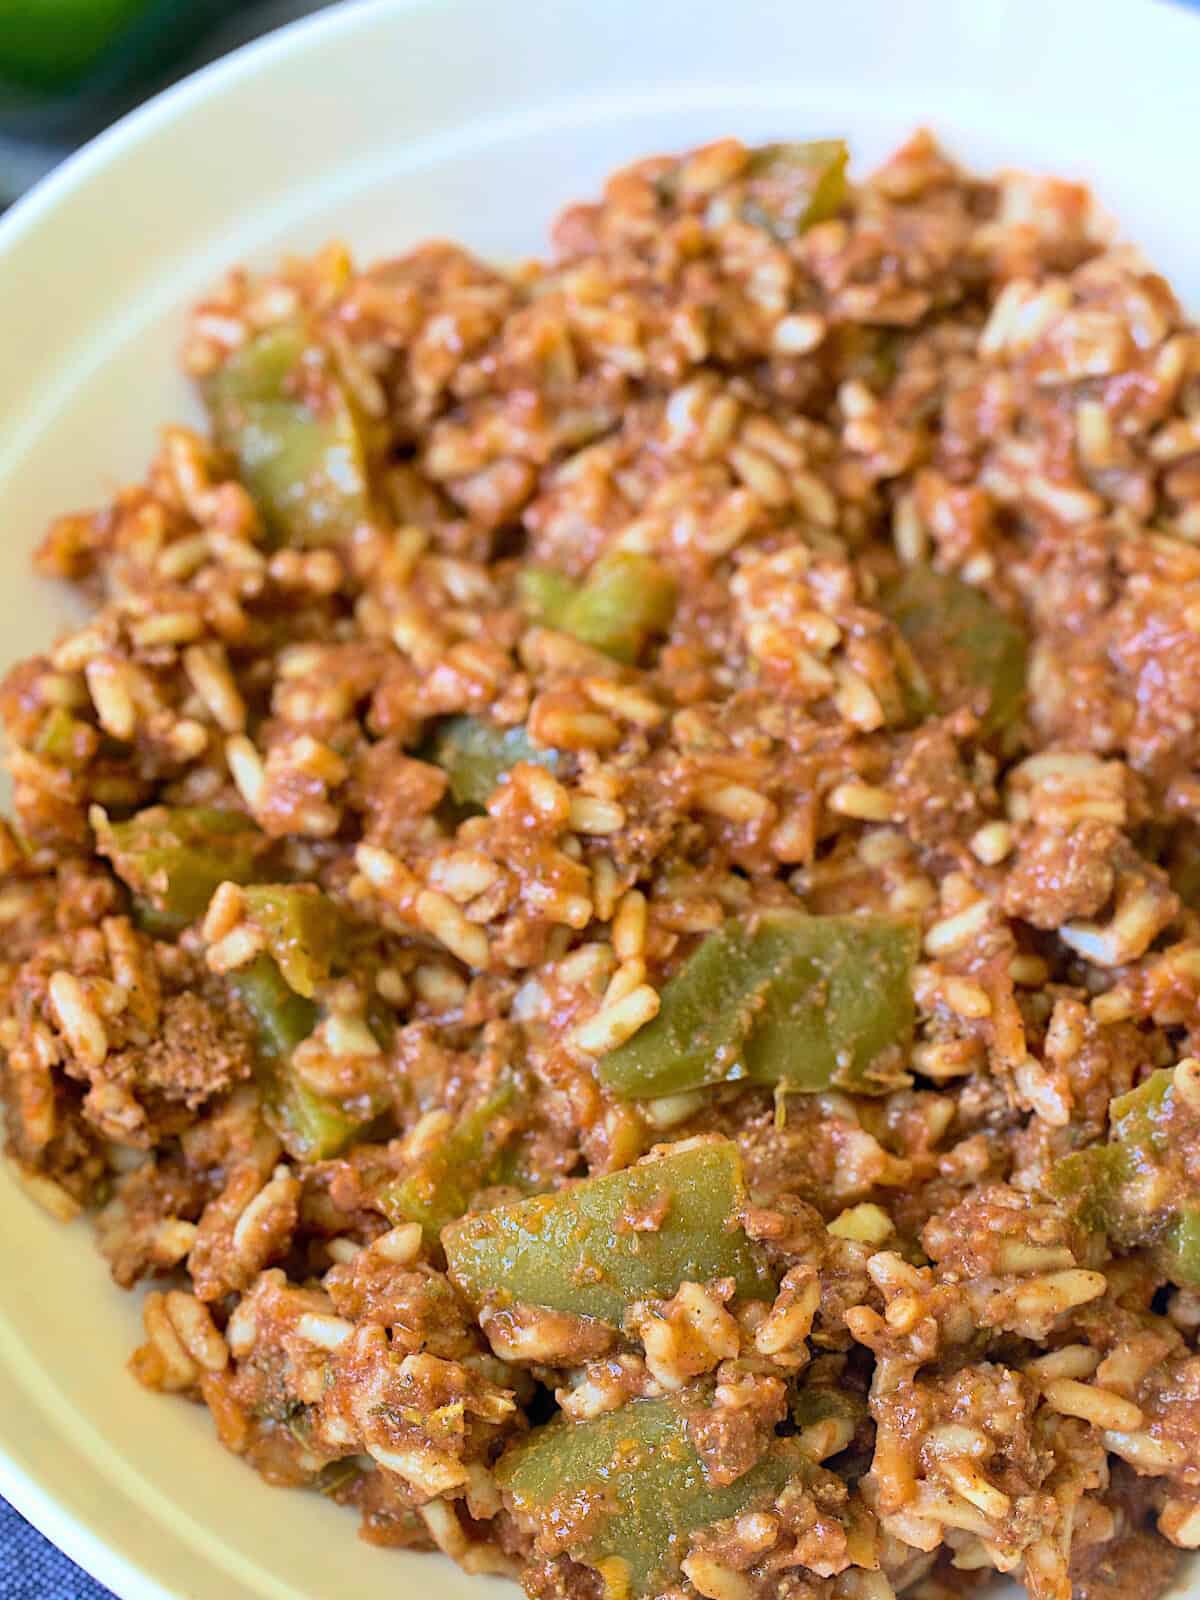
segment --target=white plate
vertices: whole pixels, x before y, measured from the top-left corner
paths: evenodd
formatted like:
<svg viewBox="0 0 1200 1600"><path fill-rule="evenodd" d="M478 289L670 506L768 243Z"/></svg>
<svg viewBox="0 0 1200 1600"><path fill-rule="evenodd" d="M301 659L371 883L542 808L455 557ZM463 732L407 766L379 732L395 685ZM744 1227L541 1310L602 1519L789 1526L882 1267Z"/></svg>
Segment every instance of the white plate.
<svg viewBox="0 0 1200 1600"><path fill-rule="evenodd" d="M627 158L732 132L751 138L849 133L860 157L873 158L923 120L973 162L1023 164L1086 178L1195 306L1200 300L1200 242L1194 222L1194 152L1200 145L1200 19L1151 0L717 0L381 0L338 8L269 38L174 89L86 149L0 223L0 588L5 662L39 647L69 615L63 595L28 577L27 554L45 521L58 510L94 504L142 470L161 421L195 415L195 404L172 368L185 306L227 262L269 261L280 248L306 249L339 234L366 258L440 233L509 259L537 249L553 212ZM376 1551L356 1540L353 1517L311 1496L271 1490L218 1447L202 1410L145 1394L123 1370L138 1327L135 1302L112 1288L82 1226L63 1230L36 1211L6 1174L0 1179L0 1491L125 1600L331 1600L416 1588L434 1600L481 1600L486 1586L438 1560Z"/></svg>

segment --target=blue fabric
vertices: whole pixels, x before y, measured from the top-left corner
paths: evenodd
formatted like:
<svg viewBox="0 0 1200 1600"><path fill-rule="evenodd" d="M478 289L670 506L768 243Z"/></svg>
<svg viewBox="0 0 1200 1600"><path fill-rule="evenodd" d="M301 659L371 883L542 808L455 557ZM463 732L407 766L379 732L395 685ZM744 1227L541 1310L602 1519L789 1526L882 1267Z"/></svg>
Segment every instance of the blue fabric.
<svg viewBox="0 0 1200 1600"><path fill-rule="evenodd" d="M0 1600L112 1600L111 1595L77 1568L0 1498Z"/></svg>

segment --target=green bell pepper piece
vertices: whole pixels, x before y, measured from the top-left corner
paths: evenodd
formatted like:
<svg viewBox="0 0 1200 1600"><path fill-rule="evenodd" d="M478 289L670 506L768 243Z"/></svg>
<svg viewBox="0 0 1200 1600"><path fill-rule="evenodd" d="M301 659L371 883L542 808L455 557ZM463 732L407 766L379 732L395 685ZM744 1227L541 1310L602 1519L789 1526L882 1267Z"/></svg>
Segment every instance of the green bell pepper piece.
<svg viewBox="0 0 1200 1600"><path fill-rule="evenodd" d="M1160 1259L1171 1280L1177 1283L1193 1285L1200 1283L1200 1204L1186 1204L1181 1206L1169 1225L1160 1248Z"/></svg>
<svg viewBox="0 0 1200 1600"><path fill-rule="evenodd" d="M477 718L463 715L451 718L440 726L432 741L431 760L446 772L451 796L458 805L483 808L508 772L519 763L532 763L554 772L559 764L559 752L534 746L522 725L501 728Z"/></svg>
<svg viewBox="0 0 1200 1600"><path fill-rule="evenodd" d="M1116 1214L1121 1189L1128 1176L1126 1154L1118 1144L1103 1144L1092 1146L1064 1157L1055 1166L1052 1178L1053 1193L1068 1204L1084 1227L1093 1232L1107 1232L1116 1225Z"/></svg>
<svg viewBox="0 0 1200 1600"><path fill-rule="evenodd" d="M111 859L115 872L133 891L145 924L162 933L178 932L204 914L217 887L226 880L244 884L253 877L266 838L244 814L211 808L154 806L121 823L103 823L96 831L97 850Z"/></svg>
<svg viewBox="0 0 1200 1600"><path fill-rule="evenodd" d="M793 1423L801 1430L830 1419L845 1421L855 1428L869 1417L869 1408L865 1399L854 1391L829 1388L808 1384L801 1384L792 1390L789 1407Z"/></svg>
<svg viewBox="0 0 1200 1600"><path fill-rule="evenodd" d="M38 733L35 745L36 754L55 764L76 772L83 769L99 744L99 738L94 728L74 717L63 707L55 706L50 710Z"/></svg>
<svg viewBox="0 0 1200 1600"><path fill-rule="evenodd" d="M617 1410L583 1422L554 1419L507 1449L494 1469L505 1503L519 1525L544 1544L601 1573L609 1593L627 1592L631 1600L660 1595L677 1585L691 1535L718 1521L769 1505L793 1479L808 1484L829 1476L805 1457L794 1438L772 1438L761 1458L730 1484L711 1485L689 1431L689 1423L707 1414L706 1397L702 1388L655 1399L635 1399Z"/></svg>
<svg viewBox="0 0 1200 1600"><path fill-rule="evenodd" d="M1051 1191L1072 1208L1083 1227L1107 1234L1113 1245L1122 1249L1147 1249L1172 1282L1200 1284L1200 1195L1186 1168L1185 1153L1194 1144L1196 1121L1176 1095L1174 1068L1157 1070L1133 1090L1110 1102L1110 1140L1070 1155L1057 1164L1050 1180Z"/></svg>
<svg viewBox="0 0 1200 1600"><path fill-rule="evenodd" d="M1174 1068L1156 1070L1134 1089L1112 1100L1109 1107L1110 1128L1113 1136L1137 1164L1153 1165L1169 1152L1170 1124L1175 1107Z"/></svg>
<svg viewBox="0 0 1200 1600"><path fill-rule="evenodd" d="M268 955L260 955L247 965L229 972L228 979L234 992L254 1021L258 1033L260 1054L273 1063L286 1063L297 1046L311 1035L319 1020L320 1010L314 1002L299 995L285 982L276 963Z"/></svg>
<svg viewBox="0 0 1200 1600"><path fill-rule="evenodd" d="M418 1160L412 1171L388 1185L380 1195L380 1207L394 1224L410 1221L420 1222L428 1241L436 1241L443 1227L465 1214L472 1197L479 1189L501 1180L500 1166L513 1125L507 1114L514 1109L520 1099L520 1085L513 1076L503 1076L479 1102L464 1113L442 1141Z"/></svg>
<svg viewBox="0 0 1200 1600"><path fill-rule="evenodd" d="M747 169L740 212L741 220L766 230L779 242L788 242L812 225L835 216L845 202L848 189L846 172L849 158L848 146L841 140L820 140L816 141L768 144L755 152Z"/></svg>
<svg viewBox="0 0 1200 1600"><path fill-rule="evenodd" d="M600 558L581 585L547 569L528 569L521 575L520 584L526 607L548 625L626 664L634 664L650 636L668 629L675 610L677 590L672 576L653 558L637 552L615 551Z"/></svg>
<svg viewBox="0 0 1200 1600"><path fill-rule="evenodd" d="M743 1297L771 1299L776 1286L758 1251L735 1219L744 1196L740 1155L731 1141L691 1146L604 1176L586 1179L552 1194L537 1196L448 1224L441 1235L452 1279L473 1302L524 1303L591 1317L619 1326L631 1302L672 1296L684 1280L702 1283L718 1277L733 1277Z"/></svg>
<svg viewBox="0 0 1200 1600"><path fill-rule="evenodd" d="M521 570L517 578L518 589L524 609L538 619L557 628L560 620L579 592L580 586L568 577L550 568L528 567Z"/></svg>
<svg viewBox="0 0 1200 1600"><path fill-rule="evenodd" d="M206 382L206 397L217 442L235 457L241 479L257 503L270 533L284 545L321 546L343 539L369 514L369 497L365 453L359 425L347 393L314 333L297 321L263 332L242 347Z"/></svg>
<svg viewBox="0 0 1200 1600"><path fill-rule="evenodd" d="M314 1030L320 1017L318 1006L289 987L272 958L262 954L249 964L228 974L229 985L255 1023L258 1039L259 1063L258 1081L267 1120L292 1158L303 1163L327 1159L341 1153L373 1118L373 1113L357 1114L312 1090L289 1069L291 1054Z"/></svg>
<svg viewBox="0 0 1200 1600"><path fill-rule="evenodd" d="M1028 649L1025 632L976 588L927 566L913 566L880 594L880 609L896 624L934 688L934 701L948 707L965 699L982 705L984 734L999 732L1019 715L1024 698Z"/></svg>
<svg viewBox="0 0 1200 1600"><path fill-rule="evenodd" d="M896 1086L914 1024L912 974L920 944L914 924L887 916L811 916L798 911L780 910L728 921L704 940L661 991L661 1008L656 1018L597 1063L600 1081L623 1098L649 1099L731 1081L779 1084L805 1093L838 1085L869 1094Z"/></svg>
<svg viewBox="0 0 1200 1600"><path fill-rule="evenodd" d="M272 885L246 888L245 895L248 918L265 936L268 950L286 983L300 995L311 999L318 984L328 977L342 940L341 918L333 902L313 885Z"/></svg>

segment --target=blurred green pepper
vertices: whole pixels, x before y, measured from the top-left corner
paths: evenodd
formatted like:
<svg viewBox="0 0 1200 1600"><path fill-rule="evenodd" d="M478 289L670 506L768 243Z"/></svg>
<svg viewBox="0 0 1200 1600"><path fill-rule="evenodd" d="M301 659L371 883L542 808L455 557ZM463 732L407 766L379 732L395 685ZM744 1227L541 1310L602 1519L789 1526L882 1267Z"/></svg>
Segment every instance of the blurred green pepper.
<svg viewBox="0 0 1200 1600"><path fill-rule="evenodd" d="M1160 1258L1169 1277L1176 1283L1193 1285L1200 1284L1200 1203L1182 1205L1169 1224L1160 1247Z"/></svg>
<svg viewBox="0 0 1200 1600"><path fill-rule="evenodd" d="M526 608L548 625L626 664L635 663L649 637L668 629L675 610L677 591L673 577L654 558L637 552L613 551L599 559L581 586L548 569L525 569L519 580Z"/></svg>
<svg viewBox="0 0 1200 1600"><path fill-rule="evenodd" d="M744 1196L740 1155L731 1140L689 1146L604 1176L586 1179L552 1194L538 1196L455 1221L443 1229L442 1238L452 1279L475 1304L488 1299L547 1307L620 1325L629 1306L639 1299L671 1297L683 1281L703 1283L718 1277L733 1277L742 1296L764 1299L773 1297L775 1282L737 1218Z"/></svg>
<svg viewBox="0 0 1200 1600"><path fill-rule="evenodd" d="M392 1222L419 1221L430 1243L437 1240L442 1228L463 1215L476 1191L502 1179L500 1164L514 1125L509 1114L520 1101L520 1085L514 1076L506 1075L478 1102L459 1117L444 1139L420 1157L412 1170L386 1187L380 1196L379 1205Z"/></svg>
<svg viewBox="0 0 1200 1600"><path fill-rule="evenodd" d="M55 764L76 772L82 770L98 748L99 736L94 727L74 717L63 707L55 706L49 712L39 730L35 745L36 754Z"/></svg>
<svg viewBox="0 0 1200 1600"><path fill-rule="evenodd" d="M166 68L179 69L207 29L238 10L237 0L81 0L0 0L0 85L13 85L25 93L15 104L13 125L6 132L61 135L96 130L102 110L114 115L130 102L130 90L139 89L142 97L157 87L152 79Z"/></svg>
<svg viewBox="0 0 1200 1600"><path fill-rule="evenodd" d="M268 841L244 814L211 808L154 806L118 823L103 822L96 830L96 849L112 861L115 872L132 890L143 922L154 932L176 933L203 915L215 890L224 880L244 884L255 875L259 856Z"/></svg>
<svg viewBox="0 0 1200 1600"><path fill-rule="evenodd" d="M607 1087L624 1098L650 1099L735 1080L780 1085L807 1093L842 1085L863 1093L884 1092L898 1083L914 1022L912 976L920 940L913 923L888 916L810 916L799 911L779 910L729 921L704 940L662 990L658 1016L597 1064L598 1075Z"/></svg>
<svg viewBox="0 0 1200 1600"><path fill-rule="evenodd" d="M741 220L766 230L779 242L789 242L811 226L837 215L847 196L848 147L842 139L770 144L755 150L743 181L743 197L740 209Z"/></svg>
<svg viewBox="0 0 1200 1600"><path fill-rule="evenodd" d="M659 1399L636 1399L611 1412L577 1424L556 1418L507 1449L494 1470L505 1504L522 1530L603 1576L606 1593L641 1600L677 1590L691 1535L722 1520L768 1506L793 1479L808 1486L820 1479L835 1482L803 1454L794 1438L771 1438L761 1456L730 1484L712 1485L693 1442L690 1425L712 1415L706 1390L699 1386Z"/></svg>
<svg viewBox="0 0 1200 1600"><path fill-rule="evenodd" d="M1196 1142L1197 1116L1177 1092L1174 1068L1157 1070L1131 1092L1113 1099L1109 1107L1110 1131L1109 1141L1069 1155L1056 1164L1050 1180L1051 1191L1074 1211L1080 1223L1092 1231L1105 1233L1116 1248L1148 1250L1172 1282L1200 1284L1200 1194L1189 1170L1188 1157Z"/></svg>
<svg viewBox="0 0 1200 1600"><path fill-rule="evenodd" d="M1116 1214L1121 1188L1127 1177L1127 1162L1124 1150L1117 1144L1098 1144L1070 1154L1056 1163L1051 1178L1051 1188L1056 1197L1064 1201L1088 1231L1106 1233L1116 1226Z"/></svg>
<svg viewBox="0 0 1200 1600"><path fill-rule="evenodd" d="M351 402L326 353L311 330L296 322L264 331L234 353L207 382L205 390L217 442L236 457L240 477L258 505L270 532L284 545L319 546L345 539L368 514L369 500L364 446Z"/></svg>
<svg viewBox="0 0 1200 1600"><path fill-rule="evenodd" d="M326 979L343 942L342 920L332 901L313 885L271 885L246 888L244 893L248 918L265 936L268 951L288 985L300 995L311 999L318 984Z"/></svg>
<svg viewBox="0 0 1200 1600"><path fill-rule="evenodd" d="M580 586L568 577L550 568L538 567L525 567L518 573L517 586L524 610L554 628L579 592Z"/></svg>
<svg viewBox="0 0 1200 1600"><path fill-rule="evenodd" d="M983 709L982 731L986 734L998 732L1018 717L1024 700L1028 643L1024 630L1006 616L978 589L926 566L913 566L880 594L880 609L896 624L934 688L934 703L948 709L967 700Z"/></svg>
<svg viewBox="0 0 1200 1600"><path fill-rule="evenodd" d="M446 772L452 798L460 805L484 808L507 772L520 763L532 763L553 772L559 764L558 752L533 746L523 726L500 728L481 719L465 715L451 718L440 726L433 738L430 759Z"/></svg>
<svg viewBox="0 0 1200 1600"><path fill-rule="evenodd" d="M869 1408L865 1398L852 1390L831 1388L802 1383L792 1389L789 1406L792 1422L802 1431L823 1422L834 1421L848 1425L852 1432L869 1417Z"/></svg>
<svg viewBox="0 0 1200 1600"><path fill-rule="evenodd" d="M373 1111L365 1114L351 1112L335 1101L315 1093L290 1070L290 1059L297 1046L310 1036L320 1017L319 1007L290 988L272 958L261 954L251 963L228 974L229 985L256 1025L259 1053L259 1086L267 1119L292 1158L305 1163L329 1158L341 1153L373 1118Z"/></svg>

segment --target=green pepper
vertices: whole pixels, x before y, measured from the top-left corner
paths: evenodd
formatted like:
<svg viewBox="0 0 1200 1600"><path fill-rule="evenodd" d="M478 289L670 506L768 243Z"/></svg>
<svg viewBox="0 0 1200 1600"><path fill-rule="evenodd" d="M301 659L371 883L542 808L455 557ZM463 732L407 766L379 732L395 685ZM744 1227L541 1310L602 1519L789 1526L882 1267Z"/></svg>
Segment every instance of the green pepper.
<svg viewBox="0 0 1200 1600"><path fill-rule="evenodd" d="M310 1089L289 1068L291 1054L315 1029L320 1015L317 1005L297 993L286 983L275 962L267 955L259 955L252 963L227 975L232 989L255 1023L258 1039L259 1063L258 1080L267 1119L292 1158L305 1163L338 1155L373 1118L374 1113L355 1113Z"/></svg>
<svg viewBox="0 0 1200 1600"><path fill-rule="evenodd" d="M328 977L341 940L342 928L340 916L332 901L313 885L271 885L246 888L245 895L248 918L265 936L268 951L288 985L300 995L311 999L318 984Z"/></svg>
<svg viewBox="0 0 1200 1600"><path fill-rule="evenodd" d="M446 1137L418 1160L412 1171L388 1186L380 1196L380 1207L393 1223L419 1221L430 1243L436 1240L443 1227L462 1216L475 1192L500 1178L499 1165L514 1125L508 1114L519 1100L520 1086L513 1075L506 1075L475 1105L461 1115Z"/></svg>
<svg viewBox="0 0 1200 1600"><path fill-rule="evenodd" d="M846 201L849 149L843 140L820 140L816 141L768 144L755 151L743 181L740 220L764 229L780 242L792 240L812 225L835 216Z"/></svg>
<svg viewBox="0 0 1200 1600"><path fill-rule="evenodd" d="M548 625L626 664L635 663L649 637L668 629L675 610L677 592L674 580L661 564L645 554L628 551L613 551L599 559L581 586L547 569L529 569L521 574L520 584L526 607Z"/></svg>
<svg viewBox="0 0 1200 1600"><path fill-rule="evenodd" d="M318 1471L313 1481L313 1485L319 1493L339 1502L365 1475L358 1458L351 1455L328 1463ZM419 1518L414 1511L412 1516L415 1523L419 1523Z"/></svg>
<svg viewBox="0 0 1200 1600"><path fill-rule="evenodd" d="M1181 1284L1200 1284L1200 1204L1186 1204L1181 1207L1170 1223L1160 1248L1160 1258L1171 1280Z"/></svg>
<svg viewBox="0 0 1200 1600"><path fill-rule="evenodd" d="M727 1518L770 1505L793 1479L808 1485L833 1478L805 1457L794 1438L771 1438L760 1458L730 1484L712 1485L692 1439L690 1425L711 1414L705 1389L699 1387L661 1398L632 1400L618 1410L575 1424L559 1418L539 1427L504 1453L494 1469L505 1503L520 1527L545 1546L601 1573L609 1594L625 1593L633 1600L675 1591L689 1547L689 1536Z"/></svg>
<svg viewBox="0 0 1200 1600"><path fill-rule="evenodd" d="M110 858L117 874L133 891L143 923L162 933L177 932L204 914L215 890L224 881L246 883L255 873L258 857L266 843L265 837L244 814L211 808L155 806L119 823L102 822L96 829L97 850Z"/></svg>
<svg viewBox="0 0 1200 1600"><path fill-rule="evenodd" d="M236 995L253 1019L258 1032L260 1053L272 1062L286 1063L297 1046L311 1035L319 1020L320 1010L312 1001L297 994L284 980L276 963L268 955L259 955L250 963L229 973L229 981Z"/></svg>
<svg viewBox="0 0 1200 1600"><path fill-rule="evenodd" d="M550 568L526 567L521 570L517 580L519 593L524 609L538 619L555 628L579 592L580 586L566 576Z"/></svg>
<svg viewBox="0 0 1200 1600"><path fill-rule="evenodd" d="M431 760L446 772L452 797L458 805L484 807L507 773L519 763L532 763L553 772L559 764L559 752L534 746L522 725L502 728L472 716L456 716L442 724L433 738Z"/></svg>
<svg viewBox="0 0 1200 1600"><path fill-rule="evenodd" d="M913 1026L912 973L920 944L914 924L887 916L810 916L799 911L780 910L728 921L705 939L661 991L661 1008L655 1019L599 1061L597 1071L604 1085L623 1098L648 1099L742 1079L813 1093L839 1084L865 1093L884 1092L897 1084Z"/></svg>
<svg viewBox="0 0 1200 1600"><path fill-rule="evenodd" d="M809 1384L801 1384L793 1389L789 1407L792 1420L798 1429L803 1430L821 1422L832 1420L849 1423L854 1430L869 1417L869 1410L866 1400L853 1390L836 1389Z"/></svg>
<svg viewBox="0 0 1200 1600"><path fill-rule="evenodd" d="M76 772L81 771L95 753L99 743L98 733L92 726L74 717L63 707L55 706L50 710L38 733L35 746L36 754L55 764Z"/></svg>
<svg viewBox="0 0 1200 1600"><path fill-rule="evenodd" d="M1127 1163L1125 1153L1117 1144L1099 1144L1067 1155L1055 1165L1051 1186L1055 1195L1067 1203L1083 1226L1092 1232L1107 1232L1115 1220L1115 1211L1122 1186L1127 1179Z"/></svg>
<svg viewBox="0 0 1200 1600"><path fill-rule="evenodd" d="M981 705L984 734L1000 731L1018 716L1024 699L1027 658L1026 633L975 587L926 566L913 566L880 594L880 609L896 624L934 688L934 700L948 708L965 700Z"/></svg>
<svg viewBox="0 0 1200 1600"><path fill-rule="evenodd" d="M1110 1129L1113 1135L1139 1165L1142 1161L1152 1164L1166 1154L1169 1148L1169 1126L1175 1105L1174 1068L1156 1070L1134 1089L1112 1100L1109 1106Z"/></svg>
<svg viewBox="0 0 1200 1600"><path fill-rule="evenodd" d="M216 440L235 457L241 479L257 503L270 533L284 545L321 546L345 538L370 512L364 447L352 404L324 349L311 330L297 321L268 330L238 349L207 382L206 395Z"/></svg>
<svg viewBox="0 0 1200 1600"><path fill-rule="evenodd" d="M630 1304L641 1299L670 1297L684 1280L702 1283L718 1277L733 1277L742 1296L769 1300L776 1286L758 1251L736 1220L744 1195L740 1155L731 1141L692 1145L608 1175L586 1179L552 1194L536 1196L449 1224L441 1233L451 1278L472 1301L517 1302L592 1317L619 1326Z"/></svg>
<svg viewBox="0 0 1200 1600"><path fill-rule="evenodd" d="M1110 1140L1067 1156L1056 1165L1050 1181L1051 1192L1071 1207L1083 1227L1106 1234L1114 1246L1123 1249L1148 1249L1166 1275L1178 1283L1200 1283L1200 1198L1185 1158L1195 1144L1196 1118L1177 1093L1174 1068L1157 1070L1133 1090L1110 1102Z"/></svg>

